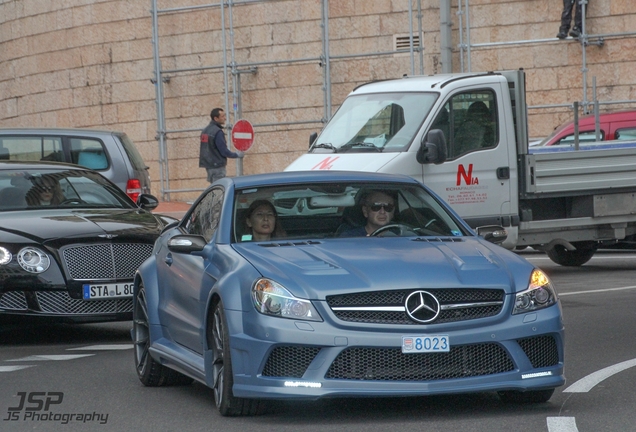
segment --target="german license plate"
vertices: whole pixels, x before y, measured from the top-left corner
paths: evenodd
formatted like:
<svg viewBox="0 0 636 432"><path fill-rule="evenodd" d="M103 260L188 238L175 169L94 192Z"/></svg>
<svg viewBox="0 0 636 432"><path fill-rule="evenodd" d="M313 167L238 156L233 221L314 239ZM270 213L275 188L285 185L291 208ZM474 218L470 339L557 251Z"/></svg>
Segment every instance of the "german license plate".
<svg viewBox="0 0 636 432"><path fill-rule="evenodd" d="M126 298L132 298L134 283L115 283L113 284L83 284L83 299L86 300L103 299Z"/></svg>
<svg viewBox="0 0 636 432"><path fill-rule="evenodd" d="M417 336L402 336L402 353L420 353L443 352L449 352L450 348L449 335L421 335Z"/></svg>

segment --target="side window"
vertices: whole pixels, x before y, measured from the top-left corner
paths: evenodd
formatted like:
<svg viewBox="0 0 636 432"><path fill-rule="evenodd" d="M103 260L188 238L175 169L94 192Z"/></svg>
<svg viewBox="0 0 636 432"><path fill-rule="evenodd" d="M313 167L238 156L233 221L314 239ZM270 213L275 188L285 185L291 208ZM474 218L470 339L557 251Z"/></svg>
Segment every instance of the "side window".
<svg viewBox="0 0 636 432"><path fill-rule="evenodd" d="M217 228L221 214L223 195L223 190L220 188L214 188L197 204L190 216L185 228L189 234L197 235L201 235L209 242Z"/></svg>
<svg viewBox="0 0 636 432"><path fill-rule="evenodd" d="M71 162L84 167L96 170L102 170L107 169L109 165L103 143L97 140L84 138L70 138L71 154Z"/></svg>
<svg viewBox="0 0 636 432"><path fill-rule="evenodd" d="M636 141L636 128L623 128L625 129L620 129L615 132L615 136L617 140L625 140Z"/></svg>
<svg viewBox="0 0 636 432"><path fill-rule="evenodd" d="M585 132L579 132L579 142L581 143L592 142L596 142L596 135L595 131L589 131ZM558 141L553 145L574 145L575 140L574 138L574 134L569 134ZM605 139L605 133L601 129L600 134L600 139L603 140Z"/></svg>
<svg viewBox="0 0 636 432"><path fill-rule="evenodd" d="M0 138L0 159L8 160L27 161L38 161L42 160L49 161L64 161L61 138L57 137L21 136L5 136Z"/></svg>
<svg viewBox="0 0 636 432"><path fill-rule="evenodd" d="M498 142L498 119L495 93L491 90L476 90L469 92L456 94L443 106L432 124L431 129L439 129L443 131L447 142L449 159L455 158L470 152L482 149L495 147Z"/></svg>

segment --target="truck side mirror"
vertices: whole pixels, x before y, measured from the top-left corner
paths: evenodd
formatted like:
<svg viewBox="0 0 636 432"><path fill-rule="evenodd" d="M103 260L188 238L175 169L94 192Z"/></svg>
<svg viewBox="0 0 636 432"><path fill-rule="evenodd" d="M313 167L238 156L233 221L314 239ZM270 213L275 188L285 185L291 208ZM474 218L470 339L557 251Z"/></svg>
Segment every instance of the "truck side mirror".
<svg viewBox="0 0 636 432"><path fill-rule="evenodd" d="M476 228L477 234L482 237L486 240L492 243L496 244L500 244L507 239L507 231L502 226L492 225L487 226L483 226Z"/></svg>
<svg viewBox="0 0 636 432"><path fill-rule="evenodd" d="M446 161L447 153L447 148L444 134L442 130L438 129L432 129L424 137L418 150L416 157L417 161L421 164L428 164L432 163L436 164L440 164Z"/></svg>
<svg viewBox="0 0 636 432"><path fill-rule="evenodd" d="M311 149L311 147L315 141L318 135L316 132L314 132L310 134L309 139L309 146Z"/></svg>

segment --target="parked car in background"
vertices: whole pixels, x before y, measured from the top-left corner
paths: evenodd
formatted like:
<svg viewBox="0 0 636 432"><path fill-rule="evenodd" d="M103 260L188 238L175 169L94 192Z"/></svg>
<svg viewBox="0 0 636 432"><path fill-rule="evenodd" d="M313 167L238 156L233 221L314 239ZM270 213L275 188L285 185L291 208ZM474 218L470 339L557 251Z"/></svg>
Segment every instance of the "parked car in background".
<svg viewBox="0 0 636 432"><path fill-rule="evenodd" d="M497 392L503 401L544 403L564 381L563 321L557 292L544 272L518 255L485 240L488 236L503 241L505 231L498 225L478 235L436 195L412 177L374 173L325 171L303 171L223 178L204 191L179 223L166 229L155 243L155 253L141 265L135 278L133 335L135 364L139 380L146 386L186 384L196 380L213 389L216 404L222 415L242 415L263 413L267 399L315 399L326 397L410 396L476 392ZM368 235L360 234L371 211L375 221L388 222Z"/></svg>
<svg viewBox="0 0 636 432"><path fill-rule="evenodd" d="M629 110L600 114L600 141L623 140L628 140L632 142L636 140L636 110ZM574 121L569 121L556 128L552 134L541 141L537 146L568 145L574 145ZM579 143L596 142L596 136L595 115L588 115L579 118Z"/></svg>
<svg viewBox="0 0 636 432"><path fill-rule="evenodd" d="M151 194L151 188L150 179L147 166L134 144L126 134L121 132L84 129L23 129L0 129L0 160L31 161L54 161L71 163L95 170L114 183L135 201L140 194Z"/></svg>
<svg viewBox="0 0 636 432"><path fill-rule="evenodd" d="M132 316L133 277L138 266L150 256L156 239L164 227L176 219L149 213L159 203L153 195L139 194L137 205L114 184L96 172L71 164L35 162L29 163L0 161L0 316L17 317L35 317L64 322L92 322L130 320Z"/></svg>

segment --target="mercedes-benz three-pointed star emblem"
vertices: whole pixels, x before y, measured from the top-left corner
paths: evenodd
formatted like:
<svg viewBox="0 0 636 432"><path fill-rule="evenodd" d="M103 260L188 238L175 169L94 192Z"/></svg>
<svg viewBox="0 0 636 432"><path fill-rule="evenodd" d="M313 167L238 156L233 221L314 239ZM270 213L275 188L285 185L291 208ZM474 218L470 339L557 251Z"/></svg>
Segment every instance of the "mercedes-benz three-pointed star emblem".
<svg viewBox="0 0 636 432"><path fill-rule="evenodd" d="M436 319L440 312L440 304L436 297L426 291L419 290L413 292L407 296L405 303L405 310L410 318L417 322L424 323L430 322Z"/></svg>

